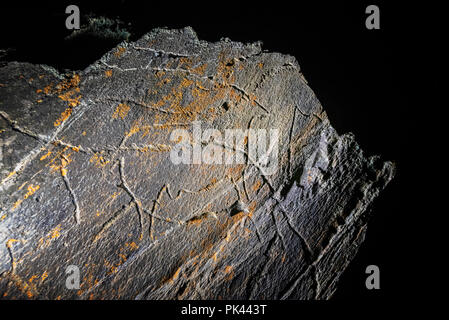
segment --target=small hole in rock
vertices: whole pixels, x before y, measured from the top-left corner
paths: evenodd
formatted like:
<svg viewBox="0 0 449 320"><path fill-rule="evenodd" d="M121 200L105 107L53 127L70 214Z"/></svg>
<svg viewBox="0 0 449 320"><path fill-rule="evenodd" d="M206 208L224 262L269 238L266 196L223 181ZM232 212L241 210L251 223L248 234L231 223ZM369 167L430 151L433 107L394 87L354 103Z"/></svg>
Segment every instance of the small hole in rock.
<svg viewBox="0 0 449 320"><path fill-rule="evenodd" d="M228 111L230 107L228 103L229 102L225 102L222 104L222 108L226 111Z"/></svg>

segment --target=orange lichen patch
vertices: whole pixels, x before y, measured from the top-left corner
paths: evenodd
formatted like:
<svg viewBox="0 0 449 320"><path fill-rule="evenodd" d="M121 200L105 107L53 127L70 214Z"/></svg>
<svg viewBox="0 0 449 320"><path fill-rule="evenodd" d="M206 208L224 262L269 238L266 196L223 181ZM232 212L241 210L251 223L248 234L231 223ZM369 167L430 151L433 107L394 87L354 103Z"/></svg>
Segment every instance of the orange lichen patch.
<svg viewBox="0 0 449 320"><path fill-rule="evenodd" d="M282 255L281 262L284 263L285 262L287 257L285 253Z"/></svg>
<svg viewBox="0 0 449 320"><path fill-rule="evenodd" d="M212 256L212 260L215 262L216 262L218 258L218 253L220 252L214 252Z"/></svg>
<svg viewBox="0 0 449 320"><path fill-rule="evenodd" d="M60 160L61 162L60 168L60 172L63 177L66 176L66 175L68 171L66 167L72 161L69 158L62 155Z"/></svg>
<svg viewBox="0 0 449 320"><path fill-rule="evenodd" d="M100 211L98 210L97 209L96 214L97 217L101 215Z"/></svg>
<svg viewBox="0 0 449 320"><path fill-rule="evenodd" d="M118 191L114 192L110 197L112 201L114 199L122 192L120 191L116 192Z"/></svg>
<svg viewBox="0 0 449 320"><path fill-rule="evenodd" d="M161 70L159 70L155 73L156 77L161 78L166 74L166 72Z"/></svg>
<svg viewBox="0 0 449 320"><path fill-rule="evenodd" d="M125 136L130 137L135 134L139 132L140 131L140 127L138 126L137 122L135 122L128 133L125 134L127 135Z"/></svg>
<svg viewBox="0 0 449 320"><path fill-rule="evenodd" d="M115 53L114 51L114 55L117 57L119 57L127 50L123 47L119 47Z"/></svg>
<svg viewBox="0 0 449 320"><path fill-rule="evenodd" d="M37 248L45 248L49 246L52 241L60 237L61 235L61 225L58 225L52 229L47 235L42 238L40 238L37 246L39 247ZM48 275L44 277L44 274L42 277L45 279Z"/></svg>
<svg viewBox="0 0 449 320"><path fill-rule="evenodd" d="M169 281L172 282L176 280L178 278L181 271L181 267L179 267L175 272Z"/></svg>
<svg viewBox="0 0 449 320"><path fill-rule="evenodd" d="M172 283L179 278L179 276L181 272L181 267L180 267L169 277L165 277L162 281L162 285L169 283L171 284Z"/></svg>
<svg viewBox="0 0 449 320"><path fill-rule="evenodd" d="M32 283L35 279L39 277L40 276L34 275L30 277L28 281L30 283Z"/></svg>
<svg viewBox="0 0 449 320"><path fill-rule="evenodd" d="M246 213L242 211L240 212L239 212L233 215L230 219L232 224L233 224L239 221L245 217L246 215Z"/></svg>
<svg viewBox="0 0 449 320"><path fill-rule="evenodd" d="M50 151L49 150L46 154L41 157L40 158L41 161L45 159L49 156L50 156L52 152Z"/></svg>
<svg viewBox="0 0 449 320"><path fill-rule="evenodd" d="M6 241L6 247L10 250L11 250L13 243L18 242L20 241L16 239L10 239ZM14 259L11 261L12 265L12 269L14 270L16 265L16 261Z"/></svg>
<svg viewBox="0 0 449 320"><path fill-rule="evenodd" d="M46 166L50 166L50 170L51 172L55 172L59 171L62 176L65 176L68 172L67 168L68 164L73 160L70 158L71 154L66 152L74 149L67 146L63 148L63 149L56 153Z"/></svg>
<svg viewBox="0 0 449 320"><path fill-rule="evenodd" d="M0 221L2 221L6 219L7 215L8 214L4 214L0 217Z"/></svg>
<svg viewBox="0 0 449 320"><path fill-rule="evenodd" d="M155 124L160 130L170 128L175 124L185 123L191 121L196 120L201 113L210 120L213 120L217 113L214 104L220 103L227 98L235 102L234 99L241 99L241 94L237 93L230 85L235 81L235 77L233 73L234 65L233 61L226 61L224 54L221 54L215 83L212 88L207 88L203 85L207 81L199 80L194 81L188 78L181 78L176 86L174 85L171 91L153 104L154 108L159 108L168 105L167 111L171 111L167 114L156 114ZM181 65L192 73L201 74L205 72L207 65L201 65L195 68L191 68L192 59L182 58L179 61L178 69ZM194 100L188 104L183 104L185 100L183 96L188 93Z"/></svg>
<svg viewBox="0 0 449 320"><path fill-rule="evenodd" d="M225 280L228 281L232 280L234 277L234 271L232 266L229 265L225 267L224 271L225 275L226 275Z"/></svg>
<svg viewBox="0 0 449 320"><path fill-rule="evenodd" d="M156 77L162 79L156 83L156 85L159 89L160 88L165 85L171 82L173 80L170 78L162 78L164 74L166 73L162 71L158 71L156 74ZM155 94L159 91L154 89L152 93Z"/></svg>
<svg viewBox="0 0 449 320"><path fill-rule="evenodd" d="M116 273L121 265L127 261L127 257L123 254L119 254L119 261L115 264L113 264L109 263L106 259L105 263L106 267L110 268L108 269L110 270L106 273L109 275Z"/></svg>
<svg viewBox="0 0 449 320"><path fill-rule="evenodd" d="M16 171L13 171L9 173L7 177L5 177L1 183L2 184L7 180L9 179L16 174Z"/></svg>
<svg viewBox="0 0 449 320"><path fill-rule="evenodd" d="M193 225L198 225L202 223L205 219L206 218L201 216L199 217L194 217L187 221L186 225L190 226Z"/></svg>
<svg viewBox="0 0 449 320"><path fill-rule="evenodd" d="M218 180L216 178L212 178L209 184L208 184L204 187L203 187L196 192L205 192L210 190L214 188L218 184Z"/></svg>
<svg viewBox="0 0 449 320"><path fill-rule="evenodd" d="M131 248L129 249L134 250L138 249L138 245L134 242L130 242L132 243L125 243L125 246Z"/></svg>
<svg viewBox="0 0 449 320"><path fill-rule="evenodd" d="M260 189L260 188L262 184L261 180L257 180L259 181L256 181L252 187L252 190L255 192Z"/></svg>
<svg viewBox="0 0 449 320"><path fill-rule="evenodd" d="M62 112L59 118L54 122L54 126L59 126L72 114L73 108L79 105L81 97L80 92L79 86L80 80L80 76L75 73L71 79L66 79L54 86L51 84L45 87L43 90L41 89L36 90L37 93L43 93L47 95L57 94L60 99L64 101L68 102L68 108Z"/></svg>
<svg viewBox="0 0 449 320"><path fill-rule="evenodd" d="M257 203L254 201L250 203L248 207L249 213L248 215L251 217L257 206Z"/></svg>
<svg viewBox="0 0 449 320"><path fill-rule="evenodd" d="M82 136L86 136L87 132L86 134L86 131L83 131L82 134Z"/></svg>
<svg viewBox="0 0 449 320"><path fill-rule="evenodd" d="M96 153L94 154L89 161L92 163L94 163L95 166L101 168L105 167L110 161L109 160L105 160L101 154L102 153Z"/></svg>
<svg viewBox="0 0 449 320"><path fill-rule="evenodd" d="M43 92L47 95L51 94L53 85L51 84L49 85L47 85L43 90Z"/></svg>
<svg viewBox="0 0 449 320"><path fill-rule="evenodd" d="M70 107L65 110L65 111L61 113L60 117L54 122L54 125L55 127L61 125L64 121L68 119L68 118L71 114L74 108Z"/></svg>
<svg viewBox="0 0 449 320"><path fill-rule="evenodd" d="M68 90L75 89L79 86L80 80L80 76L76 74L75 74L69 79L65 79L59 83L54 86L53 84L50 84L43 89L43 91L46 95L53 94L58 94L58 95ZM38 93L43 92L39 89L35 91Z"/></svg>
<svg viewBox="0 0 449 320"><path fill-rule="evenodd" d="M61 226L59 225L57 226L51 230L49 235L49 239L55 239L60 237L60 234Z"/></svg>
<svg viewBox="0 0 449 320"><path fill-rule="evenodd" d="M258 63L258 66L261 70L264 66L264 63L260 63L262 62Z"/></svg>
<svg viewBox="0 0 449 320"><path fill-rule="evenodd" d="M144 125L140 127L139 131L142 131L142 136L141 136L142 138L150 134L151 130L154 127L150 125ZM154 132L153 134L155 134Z"/></svg>
<svg viewBox="0 0 449 320"><path fill-rule="evenodd" d="M29 182L27 181L23 183L18 189L19 190L20 190Z"/></svg>
<svg viewBox="0 0 449 320"><path fill-rule="evenodd" d="M15 239L10 239L6 241L6 247L10 249L11 247L12 249L12 244L16 242L19 242L19 240Z"/></svg>
<svg viewBox="0 0 449 320"><path fill-rule="evenodd" d="M39 185L34 186L33 184L30 184L27 189L28 190L26 194L24 195L23 199L20 199L16 201L12 208L12 212L13 211L19 207L22 202L34 194L40 187Z"/></svg>
<svg viewBox="0 0 449 320"><path fill-rule="evenodd" d="M74 98L70 97L76 92L79 92L79 88L77 88L73 91L71 91L63 95L59 95L59 98L65 101L69 101L69 106L66 110L62 112L60 116L54 123L55 127L60 125L69 118L73 111L73 108L77 106L80 102L81 97L80 95Z"/></svg>
<svg viewBox="0 0 449 320"><path fill-rule="evenodd" d="M252 106L257 106L257 98L254 94L250 93L249 95L249 99Z"/></svg>
<svg viewBox="0 0 449 320"><path fill-rule="evenodd" d="M181 87L184 88L190 87L193 83L194 85L194 81L186 78L182 79L182 80L180 84Z"/></svg>
<svg viewBox="0 0 449 320"><path fill-rule="evenodd" d="M48 278L48 274L46 270L42 275L41 278L41 282L43 282Z"/></svg>
<svg viewBox="0 0 449 320"><path fill-rule="evenodd" d="M68 91L63 94L57 96L61 99L61 100L69 102L69 107L75 107L80 104L81 95L74 97L74 95L80 92L80 89L79 88L75 88L75 89Z"/></svg>
<svg viewBox="0 0 449 320"><path fill-rule="evenodd" d="M239 104L241 101L243 97L241 93L233 89L229 91L229 99L235 103L235 104Z"/></svg>
<svg viewBox="0 0 449 320"><path fill-rule="evenodd" d="M240 177L242 174L243 169L244 171L245 165L243 164L238 164L240 165L232 166L226 171L226 176L236 178Z"/></svg>
<svg viewBox="0 0 449 320"><path fill-rule="evenodd" d="M207 64L203 64L195 68L189 68L189 71L193 73L198 75L203 76L207 67Z"/></svg>
<svg viewBox="0 0 449 320"><path fill-rule="evenodd" d="M112 75L112 70L107 70L103 73L105 73L105 77L111 77Z"/></svg>
<svg viewBox="0 0 449 320"><path fill-rule="evenodd" d="M23 279L16 274L11 274L11 278L19 290L26 295L30 299L37 295L38 293L34 284L31 282L24 281Z"/></svg>
<svg viewBox="0 0 449 320"><path fill-rule="evenodd" d="M120 117L122 119L124 119L127 115L130 109L130 106L126 104L122 104L122 103L117 106L115 111L112 116L112 118L117 119Z"/></svg>

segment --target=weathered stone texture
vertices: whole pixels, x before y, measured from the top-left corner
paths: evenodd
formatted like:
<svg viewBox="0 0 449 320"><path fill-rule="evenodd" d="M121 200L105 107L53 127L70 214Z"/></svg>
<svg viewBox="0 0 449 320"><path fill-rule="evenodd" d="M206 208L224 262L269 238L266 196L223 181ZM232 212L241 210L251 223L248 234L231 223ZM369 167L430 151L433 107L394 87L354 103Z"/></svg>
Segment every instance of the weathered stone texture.
<svg viewBox="0 0 449 320"><path fill-rule="evenodd" d="M393 177L394 165L363 154L351 134L338 135L331 126L317 98L308 86L294 57L262 51L260 43L244 44L223 40L216 43L201 42L191 28L180 30L155 29L134 43L123 43L83 71L64 76L47 66L11 62L0 69L0 291L2 298L65 299L75 298L186 299L327 299L335 292L339 277L356 253L365 235L369 204ZM169 140L172 129L189 128L193 120L201 121L203 128L215 128L221 131L231 128L276 128L280 129L279 170L273 175L265 175L255 163L227 165L174 165L169 155L174 142ZM76 264L81 270L81 289L67 290L65 268ZM246 211L235 208L239 200Z"/></svg>

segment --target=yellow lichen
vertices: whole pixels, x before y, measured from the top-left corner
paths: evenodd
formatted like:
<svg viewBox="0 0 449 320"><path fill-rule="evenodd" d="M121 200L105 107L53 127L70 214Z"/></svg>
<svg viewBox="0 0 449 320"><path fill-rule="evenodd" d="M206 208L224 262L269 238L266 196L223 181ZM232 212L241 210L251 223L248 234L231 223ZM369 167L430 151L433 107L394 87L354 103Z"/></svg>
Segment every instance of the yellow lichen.
<svg viewBox="0 0 449 320"><path fill-rule="evenodd" d="M131 250L135 250L139 247L138 246L135 242L130 242L132 243L126 243L125 245L131 249Z"/></svg>
<svg viewBox="0 0 449 320"><path fill-rule="evenodd" d="M96 167L102 168L107 165L110 161L109 160L105 160L101 154L99 153L95 153L91 158L89 161L92 163L94 163Z"/></svg>
<svg viewBox="0 0 449 320"><path fill-rule="evenodd" d="M33 184L30 184L27 189L28 190L26 194L24 195L23 199L20 199L15 202L12 208L12 212L13 211L19 207L22 202L34 194L40 187L39 185L34 186Z"/></svg>
<svg viewBox="0 0 449 320"><path fill-rule="evenodd" d="M234 275L233 267L228 265L228 266L225 267L224 273L226 274L226 278L224 278L228 281L233 280L231 279L235 276Z"/></svg>
<svg viewBox="0 0 449 320"><path fill-rule="evenodd" d="M126 50L125 48L121 47L120 46L114 54L116 57L120 57Z"/></svg>
<svg viewBox="0 0 449 320"><path fill-rule="evenodd" d="M130 109L130 106L126 104L119 104L116 108L115 112L113 113L112 118L117 119L120 117L122 119L124 119L127 115Z"/></svg>
<svg viewBox="0 0 449 320"><path fill-rule="evenodd" d="M13 243L18 242L20 241L16 239L10 239L8 240L7 240L6 244L7 248L11 248Z"/></svg>
<svg viewBox="0 0 449 320"><path fill-rule="evenodd" d="M45 281L45 280L48 276L48 274L46 270L42 275L41 278L41 282Z"/></svg>
<svg viewBox="0 0 449 320"><path fill-rule="evenodd" d="M60 117L54 122L54 126L56 127L60 125L66 120L68 119L68 118L71 114L74 108L70 107L65 110L65 111L61 113Z"/></svg>
<svg viewBox="0 0 449 320"><path fill-rule="evenodd" d="M70 157L72 153L66 153L68 150L73 149L66 146L54 156L46 166L50 166L51 170L51 172L55 172L59 171L63 177L64 176L68 173L67 168L68 164L72 161Z"/></svg>
<svg viewBox="0 0 449 320"><path fill-rule="evenodd" d="M50 151L49 151L39 159L41 160L41 161L45 159L49 156L50 156L52 152Z"/></svg>
<svg viewBox="0 0 449 320"><path fill-rule="evenodd" d="M50 84L43 89L36 90L37 93L42 93L42 92L46 95L51 95L56 94L62 100L68 102L68 108L62 112L59 118L54 122L54 126L59 126L72 114L73 108L79 105L81 97L80 92L79 86L80 80L80 76L76 74L70 79L66 79L56 85ZM41 98L38 102L42 102Z"/></svg>
<svg viewBox="0 0 449 320"><path fill-rule="evenodd" d="M49 239L55 239L60 237L61 226L59 225L57 226L51 230L49 235Z"/></svg>

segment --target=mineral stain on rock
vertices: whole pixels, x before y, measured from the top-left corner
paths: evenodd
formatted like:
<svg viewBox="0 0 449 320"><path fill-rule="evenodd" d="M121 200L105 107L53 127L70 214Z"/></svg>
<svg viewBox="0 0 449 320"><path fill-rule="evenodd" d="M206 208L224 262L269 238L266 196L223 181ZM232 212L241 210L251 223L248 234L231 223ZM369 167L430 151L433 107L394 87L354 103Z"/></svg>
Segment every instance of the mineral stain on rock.
<svg viewBox="0 0 449 320"><path fill-rule="evenodd" d="M0 294L3 299L327 299L336 291L339 278L363 242L372 201L394 176L394 165L375 156L366 157L351 134L337 135L317 98L309 87L294 56L262 51L261 43L245 44L224 40L214 43L199 40L191 27L178 30L155 29L135 42L124 42L84 70L62 75L50 66L11 62L0 68L0 282ZM169 159L174 143L169 134L176 129L189 129L193 121L201 121L203 127L224 131L231 128L250 129L279 128L279 160L277 173L266 176L255 163L176 165ZM80 290L66 289L66 268L71 264L80 268ZM224 152L232 154L238 152L222 145Z"/></svg>

